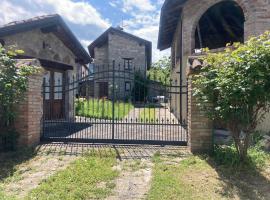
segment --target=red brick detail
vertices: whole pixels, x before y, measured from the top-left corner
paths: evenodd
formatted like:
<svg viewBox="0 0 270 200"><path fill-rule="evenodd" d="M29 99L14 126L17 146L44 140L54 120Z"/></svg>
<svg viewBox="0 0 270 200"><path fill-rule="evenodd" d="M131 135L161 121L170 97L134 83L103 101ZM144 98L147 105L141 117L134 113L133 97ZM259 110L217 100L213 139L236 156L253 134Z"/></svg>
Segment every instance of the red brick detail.
<svg viewBox="0 0 270 200"><path fill-rule="evenodd" d="M198 100L193 95L194 84L192 83L193 79L193 75L189 77L188 88L188 94L189 92L188 101L188 110L189 108L188 117L188 127L189 139L188 144L191 152L196 153L207 153L211 151L212 149L213 141L212 137L213 131L213 121L208 118L206 114L198 105Z"/></svg>
<svg viewBox="0 0 270 200"><path fill-rule="evenodd" d="M28 87L27 91L24 96L24 98L20 104L18 108L18 115L16 119L15 125L16 129L19 134L19 141L18 139L19 146L34 146L38 144L40 140L41 125L41 121L43 112L43 102L42 91L43 75L41 72L40 74L36 74L29 77L28 82Z"/></svg>

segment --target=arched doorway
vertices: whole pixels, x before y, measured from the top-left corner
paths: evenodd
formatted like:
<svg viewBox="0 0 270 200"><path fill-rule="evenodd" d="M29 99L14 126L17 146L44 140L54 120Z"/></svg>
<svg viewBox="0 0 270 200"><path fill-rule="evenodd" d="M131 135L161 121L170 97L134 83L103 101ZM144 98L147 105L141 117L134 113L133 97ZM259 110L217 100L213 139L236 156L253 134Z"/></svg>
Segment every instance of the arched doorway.
<svg viewBox="0 0 270 200"><path fill-rule="evenodd" d="M218 3L211 7L203 14L198 23L196 28L195 37L195 49L199 49L208 47L210 49L217 49L223 47L225 47L227 43L240 42L244 42L244 26L245 18L244 13L242 9L236 2L232 1L223 1Z"/></svg>

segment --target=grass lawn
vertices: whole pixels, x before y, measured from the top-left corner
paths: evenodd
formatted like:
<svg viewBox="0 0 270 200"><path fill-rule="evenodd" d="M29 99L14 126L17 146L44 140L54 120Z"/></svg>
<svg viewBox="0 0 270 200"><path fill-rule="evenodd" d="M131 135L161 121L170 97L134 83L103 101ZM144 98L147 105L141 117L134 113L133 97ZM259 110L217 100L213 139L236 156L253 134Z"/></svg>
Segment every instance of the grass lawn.
<svg viewBox="0 0 270 200"><path fill-rule="evenodd" d="M155 108L145 108L140 111L140 115L139 118L141 122L142 122L154 123L156 118Z"/></svg>
<svg viewBox="0 0 270 200"><path fill-rule="evenodd" d="M81 99L76 101L76 115L79 116L89 117L93 118L104 119L110 119L113 117L112 106L112 101L104 99L97 99L83 100ZM115 103L115 119L121 119L128 115L129 113L134 107L131 103L127 103L119 101Z"/></svg>
<svg viewBox="0 0 270 200"><path fill-rule="evenodd" d="M115 186L114 179L118 176L119 172L113 168L116 164L116 157L115 152L105 149L100 150L93 150L78 158L73 156L61 154L57 155L44 152L37 154L33 150L11 152L3 154L0 154L0 161L1 165L0 170L0 200L30 200L35 199L44 200L67 199L71 200L82 199L103 199L110 195Z"/></svg>
<svg viewBox="0 0 270 200"><path fill-rule="evenodd" d="M174 158L170 157L165 158L157 154L153 159L155 164L153 170L153 174L151 188L147 197L148 200L168 200L166 199L174 200L221 199L251 199L270 199L270 173L270 155L262 152L251 150L250 154L254 163L248 167L240 166L218 165L214 158L212 158L205 156L191 156L178 162L173 162Z"/></svg>
<svg viewBox="0 0 270 200"><path fill-rule="evenodd" d="M115 155L110 154L106 157L99 156L97 152L87 155L71 164L67 169L63 170L52 176L40 184L40 186L35 189L30 193L26 199L52 200L59 199L70 199L74 200L79 199L100 199L104 198L110 194L115 186L113 182L114 178L118 177L118 172L112 168L116 164L116 160Z"/></svg>

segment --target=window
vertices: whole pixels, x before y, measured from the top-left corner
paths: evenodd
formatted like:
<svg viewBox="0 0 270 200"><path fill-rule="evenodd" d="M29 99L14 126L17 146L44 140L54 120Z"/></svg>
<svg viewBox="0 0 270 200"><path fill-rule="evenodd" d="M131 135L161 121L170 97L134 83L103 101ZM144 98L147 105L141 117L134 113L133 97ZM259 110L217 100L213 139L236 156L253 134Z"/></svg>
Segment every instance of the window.
<svg viewBox="0 0 270 200"><path fill-rule="evenodd" d="M131 83L129 82L125 82L125 91L127 92L131 91Z"/></svg>
<svg viewBox="0 0 270 200"><path fill-rule="evenodd" d="M55 72L54 75L54 99L56 100L60 100L64 97L62 97L63 93L63 73L57 72Z"/></svg>
<svg viewBox="0 0 270 200"><path fill-rule="evenodd" d="M131 70L133 67L133 62L134 58L123 58L124 62L124 69L127 70Z"/></svg>
<svg viewBox="0 0 270 200"><path fill-rule="evenodd" d="M44 76L44 86L45 92L44 90L45 95L44 93L45 97L45 100L49 100L50 98L50 81L51 75L49 71L48 70Z"/></svg>

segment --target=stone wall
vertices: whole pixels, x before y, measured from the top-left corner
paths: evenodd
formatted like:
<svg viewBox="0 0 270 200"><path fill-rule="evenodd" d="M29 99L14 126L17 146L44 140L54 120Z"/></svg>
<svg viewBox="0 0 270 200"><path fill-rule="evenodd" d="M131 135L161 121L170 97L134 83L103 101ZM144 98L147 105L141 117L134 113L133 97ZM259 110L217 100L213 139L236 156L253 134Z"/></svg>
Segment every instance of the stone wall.
<svg viewBox="0 0 270 200"><path fill-rule="evenodd" d="M15 49L20 49L25 51L24 55L33 57L40 58L52 61L60 62L66 64L76 67L75 59L76 57L71 51L71 50L64 45L62 41L57 38L53 33L42 33L40 29L34 29L34 30L18 33L0 38L3 39L5 43L5 47L14 46Z"/></svg>
<svg viewBox="0 0 270 200"><path fill-rule="evenodd" d="M139 71L143 74L146 74L146 48L144 44L132 39L124 35L122 35L110 33L109 36L109 62L112 63L114 59L115 60L116 66L116 70L124 70L124 62L123 58L134 58L133 62L132 60L131 70ZM125 90L125 81L130 82L132 88L134 84L133 80L130 81L119 78L115 80L116 87L117 85L116 92L117 98L118 98L122 99L131 94ZM121 76L127 76L127 72L126 74L122 74Z"/></svg>
<svg viewBox="0 0 270 200"><path fill-rule="evenodd" d="M112 62L114 59L117 65L121 64L119 65L123 66L123 59L121 58L134 58L133 63L134 67L135 66L136 70L146 71L146 49L144 44L132 39L124 35L114 34L110 33L108 37L109 37L108 41L109 45L109 50L108 48L109 56L109 63L113 63Z"/></svg>
<svg viewBox="0 0 270 200"><path fill-rule="evenodd" d="M40 141L40 135L42 126L43 104L42 87L44 70L39 66L40 72L29 77L28 82L27 92L25 93L23 101L19 104L18 115L15 122L15 127L19 134L19 146L32 146L37 145ZM35 61L35 66L37 66L37 61Z"/></svg>
<svg viewBox="0 0 270 200"><path fill-rule="evenodd" d="M110 64L108 62L108 43L104 44L103 46L99 47L95 47L94 51L95 55L95 65L98 66L102 65L106 65Z"/></svg>
<svg viewBox="0 0 270 200"><path fill-rule="evenodd" d="M115 71L124 71L124 62L123 58L134 58L133 62L132 60L131 70L139 71L143 74L146 74L147 67L146 56L146 48L144 44L137 41L123 34L113 33L108 33L108 40L103 46L94 48L95 54L95 72L106 70L112 70L113 66L113 61L115 61ZM115 76L120 76L124 78L115 78L115 94L117 99L124 99L125 97L130 95L130 92L125 91L125 82L131 82L131 89L133 86L133 80L128 80L128 73L124 73L120 74L116 72ZM99 79L99 80L95 82L94 92L96 97L98 97L99 90L99 86L98 82L108 82L109 88L109 98L112 98L112 73L106 75L110 78L100 79L100 77L105 76L105 73L95 76L95 79Z"/></svg>

